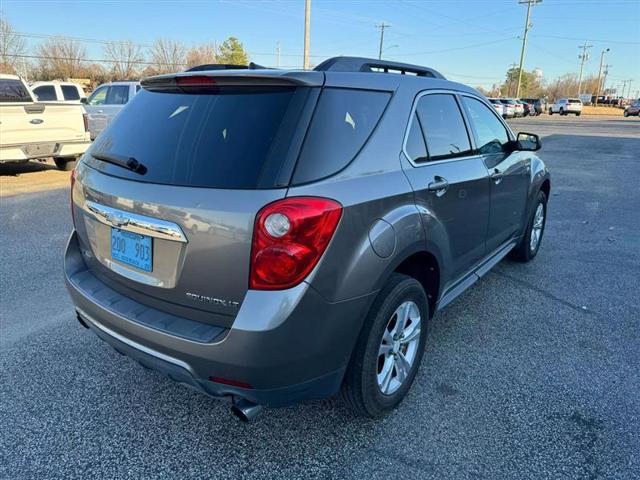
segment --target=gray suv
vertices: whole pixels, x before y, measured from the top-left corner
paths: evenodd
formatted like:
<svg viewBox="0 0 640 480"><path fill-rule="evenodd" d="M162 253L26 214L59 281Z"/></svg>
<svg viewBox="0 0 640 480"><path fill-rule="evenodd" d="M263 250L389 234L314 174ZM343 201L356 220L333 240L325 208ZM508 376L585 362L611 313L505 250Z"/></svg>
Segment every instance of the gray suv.
<svg viewBox="0 0 640 480"><path fill-rule="evenodd" d="M210 395L230 399L233 413L247 421L265 406L277 407L339 393L358 414L377 418L398 405L411 386L425 350L429 319L474 283L509 253L523 262L536 257L544 230L550 182L546 166L533 152L541 147L536 134L514 134L488 101L475 90L448 80L431 68L352 57L328 59L313 71L250 69L198 71L152 77L143 81L141 90L83 156L72 176L72 210L74 229L67 246L64 265L66 280L80 322L124 355Z"/></svg>

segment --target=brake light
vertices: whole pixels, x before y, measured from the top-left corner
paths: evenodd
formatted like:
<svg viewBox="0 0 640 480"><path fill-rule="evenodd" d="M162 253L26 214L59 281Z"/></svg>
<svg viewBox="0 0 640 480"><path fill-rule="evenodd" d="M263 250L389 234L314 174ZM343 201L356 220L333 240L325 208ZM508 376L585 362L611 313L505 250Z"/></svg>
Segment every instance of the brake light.
<svg viewBox="0 0 640 480"><path fill-rule="evenodd" d="M338 225L342 212L342 206L334 200L316 197L290 197L267 205L257 214L254 227L251 256L250 288L260 290L277 290L290 288L300 283L313 269L326 249Z"/></svg>
<svg viewBox="0 0 640 480"><path fill-rule="evenodd" d="M70 178L70 206L72 218L74 229L76 228L75 219L74 203L73 198L73 192L76 179L76 172L75 168L74 168L71 173Z"/></svg>
<svg viewBox="0 0 640 480"><path fill-rule="evenodd" d="M204 86L213 85L217 82L210 77L202 75L198 76L192 76L176 77L176 84L181 87L200 86Z"/></svg>
<svg viewBox="0 0 640 480"><path fill-rule="evenodd" d="M89 132L89 128L88 115L87 113L83 113L83 117L84 129L85 132Z"/></svg>

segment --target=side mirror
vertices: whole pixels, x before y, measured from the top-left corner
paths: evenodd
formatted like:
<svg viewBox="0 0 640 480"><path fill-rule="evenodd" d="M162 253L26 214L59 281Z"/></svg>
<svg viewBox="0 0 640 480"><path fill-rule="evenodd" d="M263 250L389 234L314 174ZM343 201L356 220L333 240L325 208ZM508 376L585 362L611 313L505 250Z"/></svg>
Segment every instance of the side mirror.
<svg viewBox="0 0 640 480"><path fill-rule="evenodd" d="M536 151L540 149L542 145L539 136L535 134L520 132L517 136L517 149L524 151Z"/></svg>
<svg viewBox="0 0 640 480"><path fill-rule="evenodd" d="M83 104L87 104L88 101L87 97L83 97L80 99L80 103Z"/></svg>

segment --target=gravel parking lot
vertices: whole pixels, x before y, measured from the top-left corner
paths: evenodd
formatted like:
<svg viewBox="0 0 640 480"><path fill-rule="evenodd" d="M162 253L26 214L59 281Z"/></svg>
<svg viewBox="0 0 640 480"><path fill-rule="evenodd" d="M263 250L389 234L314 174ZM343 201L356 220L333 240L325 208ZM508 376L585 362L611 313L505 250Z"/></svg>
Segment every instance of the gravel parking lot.
<svg viewBox="0 0 640 480"><path fill-rule="evenodd" d="M123 357L78 324L63 284L61 269L63 247L71 228L67 188L2 197L0 212L2 266L0 320L0 479L71 478L271 478L635 479L640 478L640 152L640 119L547 116L510 121L514 130L540 133L544 138L540 154L552 170L552 193L546 234L538 258L528 265L504 261L431 322L426 358L408 398L394 413L379 421L356 419L337 401L312 402L290 408L266 411L255 423L241 424L230 415L227 405L175 384ZM0 183L10 182L6 166L0 166Z"/></svg>

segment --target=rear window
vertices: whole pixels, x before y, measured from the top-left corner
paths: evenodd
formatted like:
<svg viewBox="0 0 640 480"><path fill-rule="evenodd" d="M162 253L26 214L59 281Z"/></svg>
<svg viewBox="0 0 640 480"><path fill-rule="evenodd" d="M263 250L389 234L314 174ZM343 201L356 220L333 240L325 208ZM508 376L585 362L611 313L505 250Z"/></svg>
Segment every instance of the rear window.
<svg viewBox="0 0 640 480"><path fill-rule="evenodd" d="M570 103L577 104L583 103L578 99L568 99L569 104Z"/></svg>
<svg viewBox="0 0 640 480"><path fill-rule="evenodd" d="M310 182L333 175L348 165L362 148L378 123L391 96L389 92L334 88L325 88L322 92L296 168L293 183L298 184Z"/></svg>
<svg viewBox="0 0 640 480"><path fill-rule="evenodd" d="M85 155L85 162L111 175L138 181L186 186L239 189L283 187L283 171L288 165L292 166L291 157L299 152L293 146L302 114L313 89L288 87L225 89L203 94L154 92L141 90L101 135L90 151L134 158L148 169L144 176ZM286 186L290 179L290 170L288 177L284 174Z"/></svg>
<svg viewBox="0 0 640 480"><path fill-rule="evenodd" d="M55 90L54 86L50 85L40 86L33 89L33 93L37 96L38 101L56 101L57 99Z"/></svg>
<svg viewBox="0 0 640 480"><path fill-rule="evenodd" d="M31 102L32 100L30 95L20 80L12 79L0 79L0 102Z"/></svg>
<svg viewBox="0 0 640 480"><path fill-rule="evenodd" d="M65 100L79 100L80 96L77 88L73 86L69 85L62 85L61 87L63 95Z"/></svg>

